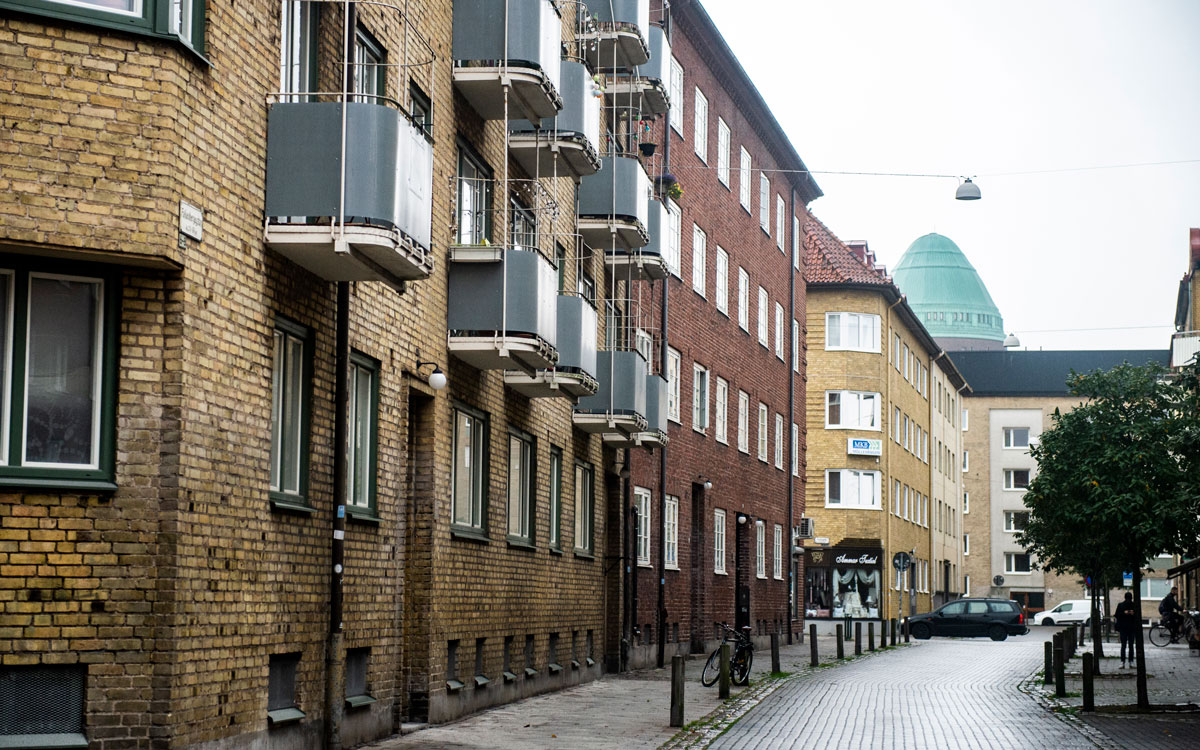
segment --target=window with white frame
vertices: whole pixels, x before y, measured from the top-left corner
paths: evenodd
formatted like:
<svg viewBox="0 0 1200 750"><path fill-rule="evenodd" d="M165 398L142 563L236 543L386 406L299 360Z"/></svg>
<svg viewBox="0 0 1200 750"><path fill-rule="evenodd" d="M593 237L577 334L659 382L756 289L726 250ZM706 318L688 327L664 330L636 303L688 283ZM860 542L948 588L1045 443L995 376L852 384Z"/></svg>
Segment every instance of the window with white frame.
<svg viewBox="0 0 1200 750"><path fill-rule="evenodd" d="M905 449L911 452L912 423L908 415L904 415L903 421L904 427L904 445Z"/></svg>
<svg viewBox="0 0 1200 750"><path fill-rule="evenodd" d="M766 556L765 523L761 520L755 520L756 534L756 577L762 579L766 579Z"/></svg>
<svg viewBox="0 0 1200 750"><path fill-rule="evenodd" d="M679 497L666 494L664 504L664 526L663 530L664 544L665 568L678 570L678 519Z"/></svg>
<svg viewBox="0 0 1200 750"><path fill-rule="evenodd" d="M800 353L800 342L798 321L793 318L792 325L792 368L795 373L799 373Z"/></svg>
<svg viewBox="0 0 1200 750"><path fill-rule="evenodd" d="M880 430L880 420L881 394L870 392L846 391L826 391L826 409L825 428L830 429L857 429Z"/></svg>
<svg viewBox="0 0 1200 750"><path fill-rule="evenodd" d="M693 429L700 432L707 430L709 419L709 374L707 369L698 363L694 363L693 372Z"/></svg>
<svg viewBox="0 0 1200 750"><path fill-rule="evenodd" d="M738 447L741 452L745 453L749 453L749 435L748 428L749 396L745 391L739 391L738 398Z"/></svg>
<svg viewBox="0 0 1200 750"><path fill-rule="evenodd" d="M684 129L683 119L684 103L683 69L678 61L672 55L670 69L669 96L670 101L669 116L670 126L682 136Z"/></svg>
<svg viewBox="0 0 1200 750"><path fill-rule="evenodd" d="M749 278L748 274L744 268L739 267L738 274L738 323L740 328L745 331L749 332Z"/></svg>
<svg viewBox="0 0 1200 750"><path fill-rule="evenodd" d="M532 543L533 513L534 509L533 496L534 487L533 476L533 442L529 435L510 433L509 438L507 509L507 531L509 540L525 544Z"/></svg>
<svg viewBox="0 0 1200 750"><path fill-rule="evenodd" d="M761 345L765 347L769 346L769 301L767 292L762 286L758 286L758 317L757 321L758 327L758 340Z"/></svg>
<svg viewBox="0 0 1200 750"><path fill-rule="evenodd" d="M352 352L350 367L349 410L349 449L347 458L351 475L351 493L349 509L373 515L375 507L376 423L378 408L378 392L379 362L357 352Z"/></svg>
<svg viewBox="0 0 1200 750"><path fill-rule="evenodd" d="M792 262L795 270L800 270L800 244L801 230L799 216L793 216L792 225Z"/></svg>
<svg viewBox="0 0 1200 750"><path fill-rule="evenodd" d="M869 352L880 352L880 316L873 314L866 314L846 312L831 312L826 314L826 350L845 350Z"/></svg>
<svg viewBox="0 0 1200 750"><path fill-rule="evenodd" d="M575 546L577 550L590 554L594 548L593 532L594 526L594 469L589 465L577 462L575 474Z"/></svg>
<svg viewBox="0 0 1200 750"><path fill-rule="evenodd" d="M903 425L900 407L894 407L894 439L897 444L902 444L903 438Z"/></svg>
<svg viewBox="0 0 1200 750"><path fill-rule="evenodd" d="M681 209L674 201L667 199L665 204L668 214L669 223L666 246L664 254L664 262L670 273L679 278L681 277L681 234L682 230Z"/></svg>
<svg viewBox="0 0 1200 750"><path fill-rule="evenodd" d="M315 49L317 42L317 4L298 0L285 0L282 5L281 29L280 92L288 96L281 97L281 101L290 102L302 101L308 98L294 95L315 90Z"/></svg>
<svg viewBox="0 0 1200 750"><path fill-rule="evenodd" d="M752 190L751 186L752 174L752 160L750 155L743 146L740 150L739 177L739 198L741 206L748 212L751 212L751 200Z"/></svg>
<svg viewBox="0 0 1200 750"><path fill-rule="evenodd" d="M715 416L714 423L716 440L722 443L727 443L727 422L728 400L728 383L723 379L717 376L715 388Z"/></svg>
<svg viewBox="0 0 1200 750"><path fill-rule="evenodd" d="M865 471L849 469L831 469L825 471L826 489L826 507L838 508L880 509L881 475L879 471Z"/></svg>
<svg viewBox="0 0 1200 750"><path fill-rule="evenodd" d="M764 462L768 462L769 424L769 410L767 405L760 403L758 414L758 459Z"/></svg>
<svg viewBox="0 0 1200 750"><path fill-rule="evenodd" d="M901 517L902 489L902 482L898 479L894 479L893 496L893 501L892 505L893 513L896 517Z"/></svg>
<svg viewBox="0 0 1200 750"><path fill-rule="evenodd" d="M557 550L561 550L561 526L562 504L562 449L552 446L550 453L550 463L549 508L550 512L548 541L551 548Z"/></svg>
<svg viewBox="0 0 1200 750"><path fill-rule="evenodd" d="M776 580L782 580L783 575L783 527L779 524L774 524L774 556L773 575Z"/></svg>
<svg viewBox="0 0 1200 750"><path fill-rule="evenodd" d="M969 450L964 449L962 456L962 471L966 473L969 469Z"/></svg>
<svg viewBox="0 0 1200 750"><path fill-rule="evenodd" d="M969 414L968 409L964 407L961 410L961 417L962 431L964 432L968 431L969 418Z"/></svg>
<svg viewBox="0 0 1200 750"><path fill-rule="evenodd" d="M775 227L776 235L775 239L777 246L781 252L785 252L785 234L786 218L785 205L783 196L776 194L776 218Z"/></svg>
<svg viewBox="0 0 1200 750"><path fill-rule="evenodd" d="M908 520L912 520L912 496L913 492L911 487L907 485L904 485L903 519Z"/></svg>
<svg viewBox="0 0 1200 750"><path fill-rule="evenodd" d="M970 513L970 497L969 492L963 492L963 499L962 512L964 515Z"/></svg>
<svg viewBox="0 0 1200 750"><path fill-rule="evenodd" d="M716 251L716 277L715 281L716 295L716 304L717 310L727 316L728 314L728 286L729 262L728 253L718 245Z"/></svg>
<svg viewBox="0 0 1200 750"><path fill-rule="evenodd" d="M460 409L454 409L453 457L451 481L452 491L452 523L457 526L478 531L484 528L483 508L486 485L487 424L481 414Z"/></svg>
<svg viewBox="0 0 1200 750"><path fill-rule="evenodd" d="M1014 533L1025 531L1028 524L1030 515L1028 511L1004 511L1004 531Z"/></svg>
<svg viewBox="0 0 1200 750"><path fill-rule="evenodd" d="M1027 553L1005 553L1005 574L1027 574L1031 572L1031 556Z"/></svg>
<svg viewBox="0 0 1200 750"><path fill-rule="evenodd" d="M777 469L783 470L784 438L784 422L782 414L776 413L775 418L775 465Z"/></svg>
<svg viewBox="0 0 1200 750"><path fill-rule="evenodd" d="M675 349L668 347L667 375L668 385L668 419L677 422L681 422L680 409L680 368L681 360L680 353Z"/></svg>
<svg viewBox="0 0 1200 750"><path fill-rule="evenodd" d="M901 339L898 333L894 335L892 350L892 361L897 372L901 372Z"/></svg>
<svg viewBox="0 0 1200 750"><path fill-rule="evenodd" d="M907 344L904 344L903 349L903 368L904 366L903 375L905 380L911 383L911 368L912 360L911 351Z"/></svg>
<svg viewBox="0 0 1200 750"><path fill-rule="evenodd" d="M1004 437L1004 448L1009 449L1026 449L1030 446L1029 433L1029 428L1017 428L1007 427L1003 429Z"/></svg>
<svg viewBox="0 0 1200 750"><path fill-rule="evenodd" d="M963 555L966 556L970 554L970 534L963 534Z"/></svg>
<svg viewBox="0 0 1200 750"><path fill-rule="evenodd" d="M635 506L637 510L637 562L639 566L651 566L651 493L649 489L635 486L634 490Z"/></svg>
<svg viewBox="0 0 1200 750"><path fill-rule="evenodd" d="M694 91L694 119L693 128L695 153L703 162L707 163L707 134L708 100L697 86Z"/></svg>
<svg viewBox="0 0 1200 750"><path fill-rule="evenodd" d="M775 351L776 355L781 361L785 361L784 344L785 338L784 315L784 311L782 306L778 301L775 305Z"/></svg>
<svg viewBox="0 0 1200 750"><path fill-rule="evenodd" d="M722 118L718 117L718 134L717 175L720 182L728 188L730 185L730 129L726 123Z"/></svg>
<svg viewBox="0 0 1200 750"><path fill-rule="evenodd" d="M793 476L799 476L798 451L798 424L793 421L791 428L791 469Z"/></svg>
<svg viewBox="0 0 1200 750"><path fill-rule="evenodd" d="M706 297L706 233L697 226L693 224L692 273L692 279L693 289L703 297Z"/></svg>
<svg viewBox="0 0 1200 750"><path fill-rule="evenodd" d="M726 512L721 509L714 509L714 522L713 526L714 532L713 542L714 544L714 573L719 574L726 574L726 557L725 553L726 545Z"/></svg>
<svg viewBox="0 0 1200 750"><path fill-rule="evenodd" d="M1028 488L1030 481L1030 470L1026 469L1004 469L1004 490L1024 490Z"/></svg>
<svg viewBox="0 0 1200 750"><path fill-rule="evenodd" d="M760 171L760 192L759 219L761 229L769 235L770 233L770 182L764 171Z"/></svg>

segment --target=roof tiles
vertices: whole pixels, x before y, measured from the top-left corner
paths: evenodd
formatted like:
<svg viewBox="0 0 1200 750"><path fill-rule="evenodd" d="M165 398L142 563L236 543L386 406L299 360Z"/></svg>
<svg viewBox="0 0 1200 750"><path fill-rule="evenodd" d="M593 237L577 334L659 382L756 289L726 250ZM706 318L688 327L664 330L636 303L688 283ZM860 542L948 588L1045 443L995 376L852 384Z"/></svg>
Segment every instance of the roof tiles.
<svg viewBox="0 0 1200 750"><path fill-rule="evenodd" d="M806 280L808 284L844 284L848 283L877 285L887 287L892 286L892 281L881 272L862 261L818 219L810 217L805 226Z"/></svg>

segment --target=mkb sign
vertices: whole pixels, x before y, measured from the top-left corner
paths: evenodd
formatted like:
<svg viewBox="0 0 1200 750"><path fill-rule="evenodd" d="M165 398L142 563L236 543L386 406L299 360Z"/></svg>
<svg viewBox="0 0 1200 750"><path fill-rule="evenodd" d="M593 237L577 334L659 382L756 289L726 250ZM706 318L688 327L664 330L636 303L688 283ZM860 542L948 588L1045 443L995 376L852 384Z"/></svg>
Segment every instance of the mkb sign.
<svg viewBox="0 0 1200 750"><path fill-rule="evenodd" d="M848 455L871 456L882 456L882 439L875 439L848 438Z"/></svg>

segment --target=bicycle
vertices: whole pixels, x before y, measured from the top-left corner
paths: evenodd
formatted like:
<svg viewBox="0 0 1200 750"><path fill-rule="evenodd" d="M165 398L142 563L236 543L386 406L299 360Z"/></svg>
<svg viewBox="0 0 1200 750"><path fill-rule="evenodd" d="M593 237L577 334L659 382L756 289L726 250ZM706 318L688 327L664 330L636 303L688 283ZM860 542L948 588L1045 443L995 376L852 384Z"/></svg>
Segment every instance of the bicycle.
<svg viewBox="0 0 1200 750"><path fill-rule="evenodd" d="M702 686L710 687L717 682L720 674L720 652L724 644L733 642L733 650L729 664L731 682L736 685L748 685L752 665L754 646L748 634L737 631L724 623L718 624L724 632L720 643L708 658L701 676Z"/></svg>
<svg viewBox="0 0 1200 750"><path fill-rule="evenodd" d="M1180 616L1178 629L1173 632L1160 621L1150 628L1148 635L1150 641L1154 646L1162 647L1182 641L1189 641L1193 639L1197 629L1194 612L1182 612Z"/></svg>

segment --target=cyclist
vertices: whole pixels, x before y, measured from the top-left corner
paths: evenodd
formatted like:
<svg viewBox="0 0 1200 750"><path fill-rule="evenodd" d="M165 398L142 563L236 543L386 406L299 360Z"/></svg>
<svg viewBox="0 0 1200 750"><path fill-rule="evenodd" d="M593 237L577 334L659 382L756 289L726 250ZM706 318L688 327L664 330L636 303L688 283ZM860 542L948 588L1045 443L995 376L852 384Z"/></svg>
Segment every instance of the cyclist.
<svg viewBox="0 0 1200 750"><path fill-rule="evenodd" d="M1174 585L1167 596L1162 599L1159 605L1159 612L1162 618L1163 625L1168 628L1173 640L1178 637L1178 628L1182 621L1177 613L1184 611L1177 601L1178 587Z"/></svg>

